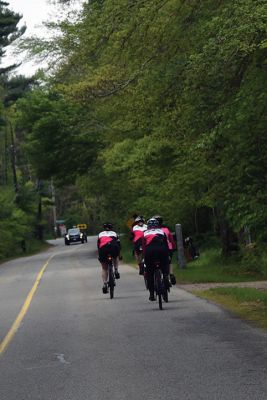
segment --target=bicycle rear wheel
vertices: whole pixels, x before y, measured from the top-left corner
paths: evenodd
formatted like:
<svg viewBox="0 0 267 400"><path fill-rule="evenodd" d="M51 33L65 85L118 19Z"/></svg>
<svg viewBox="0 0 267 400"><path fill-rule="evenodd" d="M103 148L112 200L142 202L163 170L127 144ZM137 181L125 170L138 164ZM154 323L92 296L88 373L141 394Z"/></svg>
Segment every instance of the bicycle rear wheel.
<svg viewBox="0 0 267 400"><path fill-rule="evenodd" d="M168 302L168 290L165 285L164 283L163 294L163 299L167 304Z"/></svg>
<svg viewBox="0 0 267 400"><path fill-rule="evenodd" d="M113 299L114 297L114 286L110 286L110 299Z"/></svg>
<svg viewBox="0 0 267 400"><path fill-rule="evenodd" d="M148 290L148 286L147 275L147 273L146 267L143 261L143 267L144 275L143 273L144 279L144 281L146 289Z"/></svg>
<svg viewBox="0 0 267 400"><path fill-rule="evenodd" d="M162 282L161 271L158 269L156 269L155 274L155 284L156 294L158 298L159 309L162 310L162 289L161 291Z"/></svg>
<svg viewBox="0 0 267 400"><path fill-rule="evenodd" d="M108 282L110 297L110 299L113 299L114 297L114 293L115 281L113 269L113 265L112 263L108 265Z"/></svg>

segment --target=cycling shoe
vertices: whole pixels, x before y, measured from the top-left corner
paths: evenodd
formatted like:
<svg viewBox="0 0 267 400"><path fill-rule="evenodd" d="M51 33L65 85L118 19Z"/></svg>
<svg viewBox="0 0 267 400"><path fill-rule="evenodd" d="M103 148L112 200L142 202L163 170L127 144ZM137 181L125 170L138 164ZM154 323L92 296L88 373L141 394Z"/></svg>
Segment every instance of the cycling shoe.
<svg viewBox="0 0 267 400"><path fill-rule="evenodd" d="M176 279L174 275L172 274L170 274L170 280L172 285L175 285L176 283Z"/></svg>
<svg viewBox="0 0 267 400"><path fill-rule="evenodd" d="M120 274L116 269L115 271L115 277L116 279L120 279Z"/></svg>
<svg viewBox="0 0 267 400"><path fill-rule="evenodd" d="M104 294L107 294L108 292L108 288L106 284L104 284L102 290Z"/></svg>
<svg viewBox="0 0 267 400"><path fill-rule="evenodd" d="M165 278L164 279L165 287L168 289L172 287L172 285L168 277L167 277Z"/></svg>

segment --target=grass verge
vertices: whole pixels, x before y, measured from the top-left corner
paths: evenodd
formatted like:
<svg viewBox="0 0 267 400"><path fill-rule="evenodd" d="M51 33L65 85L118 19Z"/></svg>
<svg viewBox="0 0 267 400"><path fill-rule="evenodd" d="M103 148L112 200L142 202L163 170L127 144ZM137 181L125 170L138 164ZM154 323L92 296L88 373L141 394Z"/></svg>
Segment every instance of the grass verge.
<svg viewBox="0 0 267 400"><path fill-rule="evenodd" d="M178 265L175 263L176 257L176 253L174 253L173 259L174 271L178 283L199 283L222 282L242 282L262 280L267 280L267 274L252 273L243 268L241 263L233 259L227 263L221 258L219 249L213 248L204 251L201 255L199 259L188 263L185 269L180 269Z"/></svg>
<svg viewBox="0 0 267 400"><path fill-rule="evenodd" d="M213 301L223 306L246 321L251 322L258 327L262 328L267 330L267 292L263 291L253 288L242 288L233 287L229 288L219 288L211 289L203 291L193 291L193 293L200 297Z"/></svg>

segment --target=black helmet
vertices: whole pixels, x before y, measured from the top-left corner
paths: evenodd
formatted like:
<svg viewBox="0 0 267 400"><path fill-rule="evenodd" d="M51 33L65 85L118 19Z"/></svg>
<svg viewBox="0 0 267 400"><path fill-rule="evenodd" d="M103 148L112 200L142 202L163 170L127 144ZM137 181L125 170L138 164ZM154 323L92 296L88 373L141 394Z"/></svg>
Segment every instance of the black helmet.
<svg viewBox="0 0 267 400"><path fill-rule="evenodd" d="M149 229L153 228L157 228L159 227L159 223L157 219L153 217L151 218L147 221L147 228Z"/></svg>
<svg viewBox="0 0 267 400"><path fill-rule="evenodd" d="M159 225L162 225L163 221L163 219L160 215L156 215L152 217L152 218L156 219L159 223Z"/></svg>
<svg viewBox="0 0 267 400"><path fill-rule="evenodd" d="M103 228L106 230L112 230L113 229L113 225L112 224L107 222L108 223L104 223L103 226Z"/></svg>
<svg viewBox="0 0 267 400"><path fill-rule="evenodd" d="M145 221L143 217L144 216L137 216L134 221L136 223L143 222L144 224Z"/></svg>

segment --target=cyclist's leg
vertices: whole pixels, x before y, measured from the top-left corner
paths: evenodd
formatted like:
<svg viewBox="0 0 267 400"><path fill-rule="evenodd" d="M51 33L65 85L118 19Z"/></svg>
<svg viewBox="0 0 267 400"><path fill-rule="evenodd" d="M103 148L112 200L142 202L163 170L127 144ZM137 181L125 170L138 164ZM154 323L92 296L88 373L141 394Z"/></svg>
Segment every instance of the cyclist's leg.
<svg viewBox="0 0 267 400"><path fill-rule="evenodd" d="M163 248L162 247L159 251L159 256L161 269L163 274L164 280L167 287L170 287L171 285L169 278L170 267L169 260L169 253L167 249Z"/></svg>
<svg viewBox="0 0 267 400"><path fill-rule="evenodd" d="M107 263L101 263L102 267L102 275L103 285L102 290L104 294L108 293L108 282L107 284L108 276L108 267Z"/></svg>
<svg viewBox="0 0 267 400"><path fill-rule="evenodd" d="M149 296L149 300L153 301L155 300L155 296L154 291L155 291L154 284L154 269L155 253L155 249L153 245L153 247L149 247L149 245L146 249L145 258L146 269L147 279L147 284L150 295Z"/></svg>
<svg viewBox="0 0 267 400"><path fill-rule="evenodd" d="M98 258L101 264L102 269L101 274L103 282L103 287L102 289L103 293L107 293L108 291L107 281L108 279L108 266L106 260L106 255L107 257L106 251L107 253L105 246L103 246L103 247L99 249L99 258Z"/></svg>
<svg viewBox="0 0 267 400"><path fill-rule="evenodd" d="M102 269L102 277L103 283L107 283L108 275L108 267L107 263L103 263L105 262L101 263Z"/></svg>
<svg viewBox="0 0 267 400"><path fill-rule="evenodd" d="M134 244L134 249L133 253L134 251L134 256L137 263L137 265L139 261L138 252L138 251L135 245Z"/></svg>
<svg viewBox="0 0 267 400"><path fill-rule="evenodd" d="M143 253L140 251L139 250L137 261L138 261L139 275L144 275L144 271L143 258Z"/></svg>
<svg viewBox="0 0 267 400"><path fill-rule="evenodd" d="M134 244L134 252L135 258L139 268L139 274L142 275L143 275L142 264L143 255L142 252L142 239L138 239Z"/></svg>
<svg viewBox="0 0 267 400"><path fill-rule="evenodd" d="M143 253L144 252L140 251L139 256L139 263L138 261L139 269L139 273L140 275L144 275L144 260Z"/></svg>
<svg viewBox="0 0 267 400"><path fill-rule="evenodd" d="M146 263L147 270L146 268L147 276L147 284L149 292L149 299L150 301L154 301L155 300L155 296L154 279L154 266L152 265L147 265Z"/></svg>
<svg viewBox="0 0 267 400"><path fill-rule="evenodd" d="M120 279L120 274L118 270L119 264L119 257L115 257L113 260L115 272L115 277L116 279Z"/></svg>
<svg viewBox="0 0 267 400"><path fill-rule="evenodd" d="M113 262L115 271L115 277L116 279L120 279L120 274L118 270L119 264L119 256L120 250L118 246L116 245L115 245L112 247L111 254L113 258Z"/></svg>
<svg viewBox="0 0 267 400"><path fill-rule="evenodd" d="M172 262L173 250L169 250L169 271L171 284L174 285L176 284L176 280L175 276L173 272L173 267Z"/></svg>

